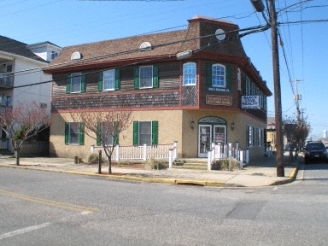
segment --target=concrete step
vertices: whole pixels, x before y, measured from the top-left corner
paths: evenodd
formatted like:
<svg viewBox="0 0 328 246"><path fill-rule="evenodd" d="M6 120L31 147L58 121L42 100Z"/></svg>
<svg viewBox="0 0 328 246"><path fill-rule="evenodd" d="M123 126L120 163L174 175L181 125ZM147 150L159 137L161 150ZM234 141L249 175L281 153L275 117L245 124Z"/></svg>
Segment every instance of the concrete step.
<svg viewBox="0 0 328 246"><path fill-rule="evenodd" d="M173 168L179 169L183 169L202 170L207 170L207 159L203 158L185 158L183 159L179 159L175 160L173 164Z"/></svg>

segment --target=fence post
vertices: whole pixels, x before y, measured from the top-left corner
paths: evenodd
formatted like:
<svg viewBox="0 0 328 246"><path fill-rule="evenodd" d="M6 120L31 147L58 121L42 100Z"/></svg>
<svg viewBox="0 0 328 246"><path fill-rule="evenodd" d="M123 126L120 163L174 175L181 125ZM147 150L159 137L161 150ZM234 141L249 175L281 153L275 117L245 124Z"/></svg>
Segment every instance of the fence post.
<svg viewBox="0 0 328 246"><path fill-rule="evenodd" d="M207 170L211 170L212 156L211 158L212 152L210 149L208 152L208 156L207 160L208 158L207 165Z"/></svg>
<svg viewBox="0 0 328 246"><path fill-rule="evenodd" d="M230 143L228 143L228 158L231 158L232 156L232 144Z"/></svg>
<svg viewBox="0 0 328 246"><path fill-rule="evenodd" d="M239 152L239 158L240 156L239 161L240 169L243 169L243 163L244 159L243 161L244 158L243 153L244 153L242 150L237 152Z"/></svg>
<svg viewBox="0 0 328 246"><path fill-rule="evenodd" d="M173 149L169 149L169 168L172 168L172 162L173 164L172 158L173 160Z"/></svg>
<svg viewBox="0 0 328 246"><path fill-rule="evenodd" d="M218 145L219 154L218 152L218 158L221 159L223 157L222 152L222 145L220 142Z"/></svg>
<svg viewBox="0 0 328 246"><path fill-rule="evenodd" d="M143 160L146 161L147 159L147 146L145 143L143 146Z"/></svg>
<svg viewBox="0 0 328 246"><path fill-rule="evenodd" d="M173 145L174 147L173 152L174 150L173 157L175 160L177 157L177 152L178 142L176 141L175 140Z"/></svg>
<svg viewBox="0 0 328 246"><path fill-rule="evenodd" d="M118 145L116 145L116 161L119 162L120 160L120 146Z"/></svg>
<svg viewBox="0 0 328 246"><path fill-rule="evenodd" d="M227 154L228 149L227 151L228 148L226 144L223 146L223 158L227 158L228 156L228 152Z"/></svg>
<svg viewBox="0 0 328 246"><path fill-rule="evenodd" d="M94 152L94 145L91 145L91 146L90 150L92 155Z"/></svg>

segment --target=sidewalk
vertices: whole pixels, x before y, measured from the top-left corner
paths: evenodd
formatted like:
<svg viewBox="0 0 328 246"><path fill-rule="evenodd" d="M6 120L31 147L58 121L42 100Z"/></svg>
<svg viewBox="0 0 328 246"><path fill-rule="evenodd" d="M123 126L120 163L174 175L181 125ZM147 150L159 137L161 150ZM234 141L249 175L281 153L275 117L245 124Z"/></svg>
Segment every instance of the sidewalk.
<svg viewBox="0 0 328 246"><path fill-rule="evenodd" d="M156 170L151 170L136 168L112 166L112 174L108 176L108 165L102 165L102 172L107 172L107 174L97 174L98 170L98 165L79 164L74 164L74 159L62 158L39 157L33 158L20 158L20 166L15 166L15 158L8 156L0 156L0 167L7 167L51 171L63 172L67 173L105 177L111 179L121 179L148 182L160 183L183 184L199 185L204 186L239 187L257 187L283 184L291 182L295 179L298 169L298 162L287 164L287 157L285 154L285 177L277 177L276 170L276 159L274 155L270 157L263 157L256 161L251 163L242 170L226 171L206 171L178 169Z"/></svg>

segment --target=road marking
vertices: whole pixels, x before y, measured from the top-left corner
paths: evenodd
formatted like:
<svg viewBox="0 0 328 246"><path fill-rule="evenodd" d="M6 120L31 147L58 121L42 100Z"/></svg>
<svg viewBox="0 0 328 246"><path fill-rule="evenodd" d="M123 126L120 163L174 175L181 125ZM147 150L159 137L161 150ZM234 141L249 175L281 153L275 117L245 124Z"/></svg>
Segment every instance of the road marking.
<svg viewBox="0 0 328 246"><path fill-rule="evenodd" d="M61 208L66 209L78 211L82 211L84 213L91 213L97 211L99 210L96 208L87 207L81 206L65 203L58 202L51 200L44 199L36 197L28 196L23 194L17 193L12 192L4 190L0 190L0 194L1 194L13 197L20 199L38 203L47 205Z"/></svg>
<svg viewBox="0 0 328 246"><path fill-rule="evenodd" d="M48 226L52 223L46 222L48 223L45 223L38 225L28 227L21 229L16 230L11 232L6 233L2 235L0 235L0 240L10 237L12 237L16 235L22 234L32 231L37 230Z"/></svg>

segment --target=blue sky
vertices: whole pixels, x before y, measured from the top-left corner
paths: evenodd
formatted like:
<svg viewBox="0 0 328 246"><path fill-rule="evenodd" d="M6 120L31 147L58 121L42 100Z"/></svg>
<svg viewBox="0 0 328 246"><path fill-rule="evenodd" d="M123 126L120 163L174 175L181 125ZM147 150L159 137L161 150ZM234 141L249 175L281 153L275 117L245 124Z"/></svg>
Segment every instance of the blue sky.
<svg viewBox="0 0 328 246"><path fill-rule="evenodd" d="M175 0L167 1L163 0L153 1L108 1L51 0L0 0L0 14L2 22L0 35L15 39L28 44L49 41L62 47L78 44L156 32L166 30L186 29L188 22L186 21L196 15L228 20L236 24L241 28L246 28L265 24L262 15L255 12L249 0ZM276 0L276 7L279 12L278 22L297 22L292 24L281 24L279 30L282 42L280 48L280 62L283 117L288 116L295 117L296 108L293 94L296 92L296 83L291 81L298 80L298 91L301 96L300 107L311 126L311 135L315 138L322 137L324 130L328 130L328 104L326 88L328 84L328 79L325 73L328 69L328 31L328 0ZM273 78L271 52L271 35L269 31L244 36L242 40L246 53L266 81L269 88L273 93ZM268 98L268 116L274 116L274 96ZM305 22L309 20L327 20L322 22Z"/></svg>

